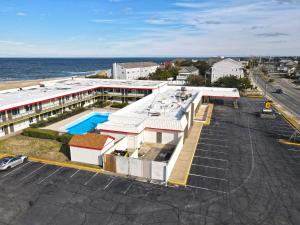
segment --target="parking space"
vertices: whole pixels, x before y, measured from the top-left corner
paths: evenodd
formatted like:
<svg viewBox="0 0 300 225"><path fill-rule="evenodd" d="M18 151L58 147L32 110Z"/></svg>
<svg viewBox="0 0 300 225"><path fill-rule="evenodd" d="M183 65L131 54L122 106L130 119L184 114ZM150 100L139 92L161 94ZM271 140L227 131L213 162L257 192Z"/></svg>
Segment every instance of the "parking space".
<svg viewBox="0 0 300 225"><path fill-rule="evenodd" d="M142 182L124 177L120 177L34 162L27 162L11 170L0 172L0 225L52 225L56 224L91 225L107 225L122 224L126 225L157 224L210 225L229 224L258 224L265 225L300 224L300 217L298 212L300 195L300 147L280 144L277 139L282 131L293 132L292 128L280 117L275 120L269 120L261 119L255 114L263 103L259 100L241 99L240 106L238 110L225 106L215 106L210 126L204 127L196 151L189 174L187 187L167 187L147 182Z"/></svg>

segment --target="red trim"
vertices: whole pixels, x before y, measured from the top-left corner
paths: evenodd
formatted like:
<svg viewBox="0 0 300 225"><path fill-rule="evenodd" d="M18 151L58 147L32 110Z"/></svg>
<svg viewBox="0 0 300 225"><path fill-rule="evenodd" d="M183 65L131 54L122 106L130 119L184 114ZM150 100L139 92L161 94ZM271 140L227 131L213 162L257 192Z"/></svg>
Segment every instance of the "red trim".
<svg viewBox="0 0 300 225"><path fill-rule="evenodd" d="M55 97L42 100L25 104L1 110L0 111L1 112L10 110L18 108L25 106L36 104L44 102L55 99L58 99L63 97L70 96L74 94L77 94L93 90L100 88L114 88L119 89L136 90L154 90L159 88L132 88L124 87L102 86L98 86L98 87L86 89L82 91L74 92L69 94L61 95Z"/></svg>
<svg viewBox="0 0 300 225"><path fill-rule="evenodd" d="M181 130L175 130L169 129L155 128L146 127L145 129L148 130L159 130L173 132L184 132Z"/></svg>
<svg viewBox="0 0 300 225"><path fill-rule="evenodd" d="M221 96L209 96L205 95L201 97L206 97L217 98L221 98L234 99L238 99L241 97L235 97Z"/></svg>
<svg viewBox="0 0 300 225"><path fill-rule="evenodd" d="M98 148L89 147L77 145L68 145L71 147L75 147L88 149L101 151L103 148L100 149Z"/></svg>
<svg viewBox="0 0 300 225"><path fill-rule="evenodd" d="M146 130L159 130L173 132L184 132L181 130L175 130L169 129L155 128L145 127L141 132L137 133L133 132L128 132L113 130L108 130L100 129L101 132L110 132L115 133L130 134L139 134L143 131Z"/></svg>
<svg viewBox="0 0 300 225"><path fill-rule="evenodd" d="M108 137L114 140L115 140L115 137L108 135L107 134Z"/></svg>
<svg viewBox="0 0 300 225"><path fill-rule="evenodd" d="M110 132L115 133L130 134L139 134L141 133L127 132L112 130L108 130L100 129L101 132Z"/></svg>

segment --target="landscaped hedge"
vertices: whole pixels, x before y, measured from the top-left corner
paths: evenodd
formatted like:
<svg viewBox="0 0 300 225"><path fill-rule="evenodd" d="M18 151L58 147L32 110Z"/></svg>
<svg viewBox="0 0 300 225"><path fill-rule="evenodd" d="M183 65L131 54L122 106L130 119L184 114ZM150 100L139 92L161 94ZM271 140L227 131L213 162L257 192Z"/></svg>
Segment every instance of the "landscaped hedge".
<svg viewBox="0 0 300 225"><path fill-rule="evenodd" d="M97 107L102 108L110 105L112 103L109 101L105 101L99 100L92 105L95 107Z"/></svg>
<svg viewBox="0 0 300 225"><path fill-rule="evenodd" d="M59 135L59 132L51 130L34 128L27 128L23 130L22 134L25 136L33 137L43 139L48 139L55 140L62 143L63 144L67 145L73 136L74 135L69 134L65 134Z"/></svg>
<svg viewBox="0 0 300 225"><path fill-rule="evenodd" d="M129 104L125 102L126 103L121 103L115 102L113 103L112 103L111 107L114 108L123 108L127 106Z"/></svg>
<svg viewBox="0 0 300 225"><path fill-rule="evenodd" d="M22 134L25 136L33 137L43 139L48 139L57 140L59 136L59 133L56 131L43 129L33 128L27 128L23 130Z"/></svg>
<svg viewBox="0 0 300 225"><path fill-rule="evenodd" d="M75 115L80 113L86 110L85 108L81 107L80 107L71 111L65 112L54 117L50 117L46 120L42 120L36 123L30 125L31 128L35 128L44 127L49 125L60 121Z"/></svg>
<svg viewBox="0 0 300 225"><path fill-rule="evenodd" d="M61 142L62 144L66 144L67 145L73 136L74 135L68 134L63 134L59 136L58 135L57 141Z"/></svg>

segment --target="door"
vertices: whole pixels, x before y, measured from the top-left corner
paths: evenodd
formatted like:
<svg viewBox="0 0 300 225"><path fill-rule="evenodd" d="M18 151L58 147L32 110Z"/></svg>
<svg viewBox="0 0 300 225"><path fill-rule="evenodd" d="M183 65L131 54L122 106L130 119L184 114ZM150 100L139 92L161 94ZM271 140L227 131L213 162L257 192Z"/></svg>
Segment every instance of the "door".
<svg viewBox="0 0 300 225"><path fill-rule="evenodd" d="M156 137L156 142L158 143L162 143L162 132L157 132Z"/></svg>

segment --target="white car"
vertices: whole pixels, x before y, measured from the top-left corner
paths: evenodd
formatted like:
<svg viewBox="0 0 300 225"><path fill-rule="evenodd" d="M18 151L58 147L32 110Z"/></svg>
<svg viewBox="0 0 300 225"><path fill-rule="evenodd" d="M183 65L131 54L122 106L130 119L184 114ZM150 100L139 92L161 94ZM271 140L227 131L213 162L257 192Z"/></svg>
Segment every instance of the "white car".
<svg viewBox="0 0 300 225"><path fill-rule="evenodd" d="M0 171L2 170L6 170L17 166L25 162L26 162L27 158L27 156L23 156L22 155L18 156L10 157L5 157L1 159L0 160Z"/></svg>

